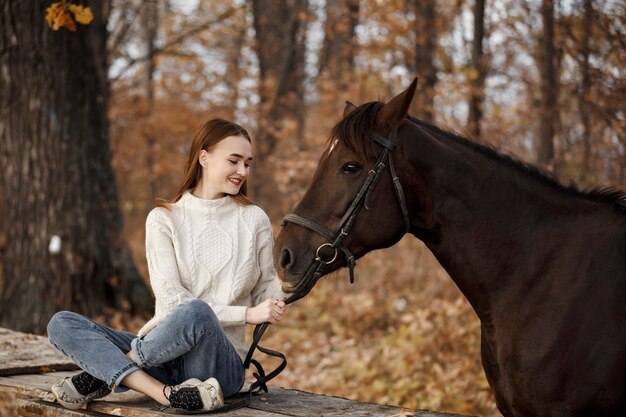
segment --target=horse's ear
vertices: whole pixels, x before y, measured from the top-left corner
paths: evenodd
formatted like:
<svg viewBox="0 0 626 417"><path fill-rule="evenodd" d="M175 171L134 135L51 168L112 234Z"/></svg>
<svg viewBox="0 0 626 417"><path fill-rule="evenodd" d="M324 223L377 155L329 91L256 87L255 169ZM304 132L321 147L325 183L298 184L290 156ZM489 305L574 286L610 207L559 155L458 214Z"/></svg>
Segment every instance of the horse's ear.
<svg viewBox="0 0 626 417"><path fill-rule="evenodd" d="M344 118L346 117L353 111L358 107L349 101L346 101L346 105L343 112L343 116Z"/></svg>
<svg viewBox="0 0 626 417"><path fill-rule="evenodd" d="M390 129L398 125L407 114L412 100L415 94L417 83L417 76L408 87L408 88L390 100L379 110L377 117L377 126L388 128Z"/></svg>

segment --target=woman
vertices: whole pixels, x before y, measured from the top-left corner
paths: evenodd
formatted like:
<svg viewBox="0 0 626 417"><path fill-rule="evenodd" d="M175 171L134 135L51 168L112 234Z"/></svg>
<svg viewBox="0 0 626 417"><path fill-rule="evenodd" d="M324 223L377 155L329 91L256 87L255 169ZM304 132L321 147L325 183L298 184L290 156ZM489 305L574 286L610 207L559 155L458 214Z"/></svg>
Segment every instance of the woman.
<svg viewBox="0 0 626 417"><path fill-rule="evenodd" d="M223 398L239 392L244 382L245 325L280 321L286 307L272 260L272 229L267 215L246 197L246 184L252 159L250 135L240 125L216 118L201 125L193 139L182 185L175 199L161 204L149 213L146 223L146 252L151 284L156 300L155 315L136 335L111 329L75 313L62 311L54 315L47 328L50 342L77 363L85 371L55 383L51 389L60 404L77 410L90 401L107 395L117 388L139 391L174 409L210 411L224 405Z"/></svg>

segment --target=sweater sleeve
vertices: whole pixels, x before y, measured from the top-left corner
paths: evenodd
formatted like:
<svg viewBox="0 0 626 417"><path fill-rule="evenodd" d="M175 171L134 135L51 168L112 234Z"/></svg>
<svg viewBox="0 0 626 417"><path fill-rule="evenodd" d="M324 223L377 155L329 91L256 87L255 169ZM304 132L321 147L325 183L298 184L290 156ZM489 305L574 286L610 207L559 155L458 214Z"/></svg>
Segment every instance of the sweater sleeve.
<svg viewBox="0 0 626 417"><path fill-rule="evenodd" d="M156 299L157 314L165 316L175 307L186 300L194 298L190 291L182 285L176 259L172 236L171 226L169 225L163 208L156 208L149 213L146 222L146 255L151 286Z"/></svg>
<svg viewBox="0 0 626 417"><path fill-rule="evenodd" d="M245 319L247 307L245 306L234 306L219 304L212 303L208 303L211 308L215 313L220 323L223 328L230 327L245 325L246 323Z"/></svg>
<svg viewBox="0 0 626 417"><path fill-rule="evenodd" d="M257 244L258 252L257 256L260 272L260 276L255 286L252 291L252 303L254 307L269 298L282 300L286 298L285 294L281 289L281 282L278 277L275 268L272 255L273 245L273 238L270 220L265 215L263 225L257 235Z"/></svg>

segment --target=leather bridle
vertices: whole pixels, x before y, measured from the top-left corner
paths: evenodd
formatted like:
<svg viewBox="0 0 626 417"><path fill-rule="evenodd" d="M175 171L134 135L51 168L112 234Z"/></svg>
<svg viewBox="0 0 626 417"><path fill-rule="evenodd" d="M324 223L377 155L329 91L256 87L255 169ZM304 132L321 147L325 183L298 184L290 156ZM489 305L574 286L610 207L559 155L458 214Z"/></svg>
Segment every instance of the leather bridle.
<svg viewBox="0 0 626 417"><path fill-rule="evenodd" d="M368 204L371 194L388 164L405 224L405 233L410 231L410 222L404 193L395 169L391 155L396 145L398 126L391 130L388 140L371 129L368 136L383 147L382 151L373 167L369 172L367 177L351 204L340 220L334 231L332 231L320 224L294 213L286 215L283 220L282 226L291 223L304 227L321 235L328 240L317 248L315 257L309 265L302 280L297 285L288 301L292 302L305 296L313 287L324 271L325 266L335 261L339 250L344 254L349 272L350 283L354 283L354 269L356 265L355 258L343 242L348 235L362 207L369 208ZM333 249L332 256L324 257L323 251L326 247Z"/></svg>
<svg viewBox="0 0 626 417"><path fill-rule="evenodd" d="M341 219L334 231L332 231L320 224L293 213L284 217L282 224L293 223L318 233L328 240L317 248L315 257L309 265L302 280L298 284L292 294L285 301L286 305L292 303L304 297L313 287L319 278L323 275L325 266L335 261L340 250L344 255L349 269L350 283L354 282L354 269L356 265L355 258L343 242L348 235L362 207L368 208L368 203L372 192L388 164L405 224L405 233L410 231L410 222L404 193L395 169L391 155L396 145L398 126L391 131L388 139L371 130L368 136L384 148L350 206ZM267 382L276 376L286 367L287 363L285 355L279 352L262 347L258 345L269 323L267 322L255 326L253 334L253 340L243 365L246 370L253 363L258 370L253 374L257 381L252 383L248 391L248 399L226 406L222 410L238 408L249 403L252 392L258 389L268 391ZM265 373L260 363L252 358L256 349L270 356L276 357L282 360L281 364L269 374ZM327 247L333 249L332 256L325 257L322 250Z"/></svg>

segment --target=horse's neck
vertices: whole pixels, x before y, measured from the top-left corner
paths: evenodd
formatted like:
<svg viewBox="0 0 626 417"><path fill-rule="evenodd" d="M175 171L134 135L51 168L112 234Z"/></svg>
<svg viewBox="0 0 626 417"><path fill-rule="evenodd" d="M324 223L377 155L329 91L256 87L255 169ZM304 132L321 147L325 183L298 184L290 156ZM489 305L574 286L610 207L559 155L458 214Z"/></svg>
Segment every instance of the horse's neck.
<svg viewBox="0 0 626 417"><path fill-rule="evenodd" d="M503 291L509 292L524 289L527 285L524 280L536 279L538 275L531 265L539 261L576 231L572 213L579 214L593 209L588 201L565 193L544 181L494 158L486 155L450 138L430 143L421 143L413 162L428 187L432 206L431 225L434 231L420 236L474 307L479 315L488 314L491 299ZM560 236L555 239L547 239L556 233Z"/></svg>

